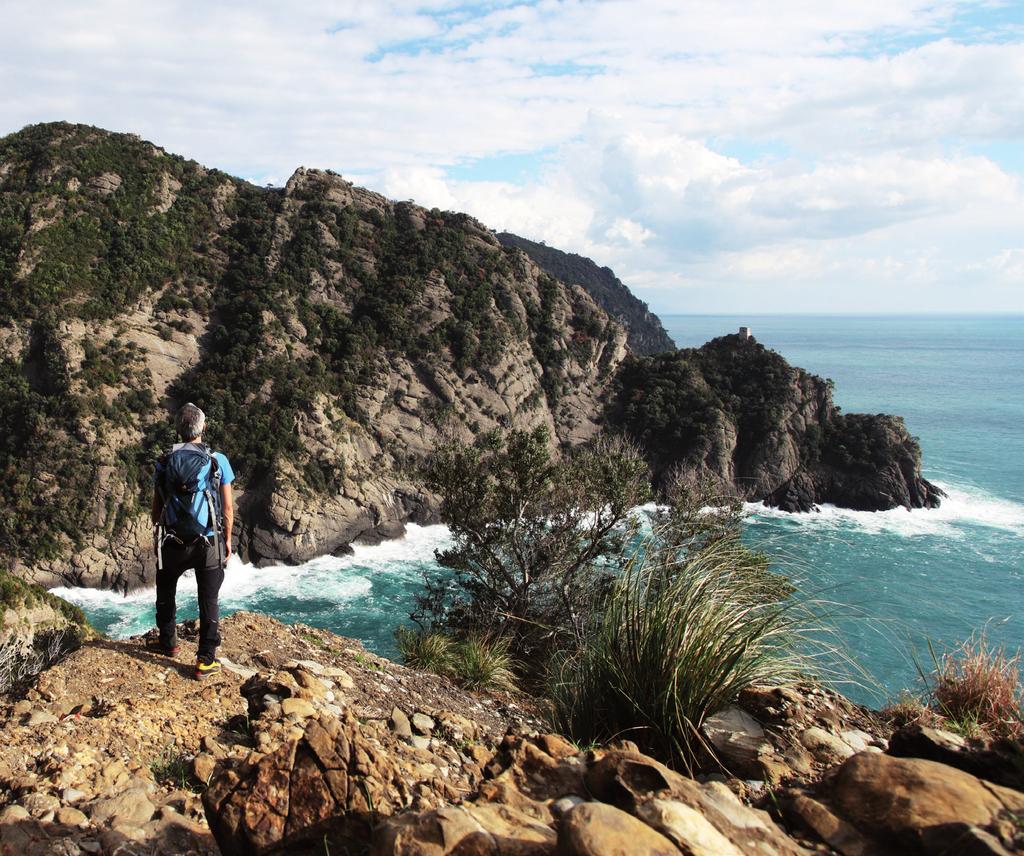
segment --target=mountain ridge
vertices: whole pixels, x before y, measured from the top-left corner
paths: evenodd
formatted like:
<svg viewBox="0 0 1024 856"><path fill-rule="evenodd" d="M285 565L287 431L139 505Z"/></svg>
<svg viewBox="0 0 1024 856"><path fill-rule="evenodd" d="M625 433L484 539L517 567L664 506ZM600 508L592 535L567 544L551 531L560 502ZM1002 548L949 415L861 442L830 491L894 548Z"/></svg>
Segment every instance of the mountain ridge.
<svg viewBox="0 0 1024 856"><path fill-rule="evenodd" d="M626 328L628 345L634 353L645 356L675 349L675 344L665 330L658 316L649 310L647 304L637 298L609 267L599 265L591 259L575 253L568 253L508 232L500 232L495 235L503 246L521 249L537 264L550 275L565 282L578 284L585 288L602 308Z"/></svg>

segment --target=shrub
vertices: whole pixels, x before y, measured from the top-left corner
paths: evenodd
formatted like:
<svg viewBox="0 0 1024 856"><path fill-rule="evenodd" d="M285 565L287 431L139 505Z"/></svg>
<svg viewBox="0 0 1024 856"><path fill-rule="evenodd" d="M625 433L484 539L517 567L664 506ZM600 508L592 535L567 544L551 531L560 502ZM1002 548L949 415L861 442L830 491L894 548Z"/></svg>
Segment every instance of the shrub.
<svg viewBox="0 0 1024 856"><path fill-rule="evenodd" d="M690 769L701 744L700 729L706 717L730 704L744 687L760 683L782 684L805 673L809 660L799 652L811 628L806 625L808 609L781 589L765 583L765 573L756 556L734 541L716 542L690 555L660 546L654 538L638 552L628 568L596 606L591 627L575 654L565 658L552 677L550 688L557 725L581 745L625 736L661 758Z"/></svg>
<svg viewBox="0 0 1024 856"><path fill-rule="evenodd" d="M960 730L970 734L980 730L997 737L1019 738L1024 736L1024 724L1021 720L1021 709L1024 702L1024 690L1021 685L1021 653L1019 649L1013 654L1008 654L1004 646L990 646L984 632L975 635L939 656L931 649L934 671L927 678L932 708Z"/></svg>
<svg viewBox="0 0 1024 856"><path fill-rule="evenodd" d="M630 512L649 498L648 470L637 449L620 440L605 440L555 459L546 429L529 431L491 432L471 447L454 443L442 446L429 460L423 474L428 487L442 496L441 514L448 524L455 545L435 555L446 571L428 578L413 620L463 639L476 636L509 638L510 653L518 660L535 662L546 658L564 636L575 637L582 627L589 596L597 581L621 561L629 538Z"/></svg>

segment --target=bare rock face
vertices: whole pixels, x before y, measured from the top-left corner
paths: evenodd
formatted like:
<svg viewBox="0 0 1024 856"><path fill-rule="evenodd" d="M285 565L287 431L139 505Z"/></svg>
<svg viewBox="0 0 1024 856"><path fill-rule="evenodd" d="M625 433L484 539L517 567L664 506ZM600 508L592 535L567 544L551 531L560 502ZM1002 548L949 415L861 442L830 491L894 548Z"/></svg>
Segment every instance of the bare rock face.
<svg viewBox="0 0 1024 856"><path fill-rule="evenodd" d="M119 189L123 180L117 173L111 172L106 172L91 179L88 183L89 187L95 191L103 195L108 195Z"/></svg>

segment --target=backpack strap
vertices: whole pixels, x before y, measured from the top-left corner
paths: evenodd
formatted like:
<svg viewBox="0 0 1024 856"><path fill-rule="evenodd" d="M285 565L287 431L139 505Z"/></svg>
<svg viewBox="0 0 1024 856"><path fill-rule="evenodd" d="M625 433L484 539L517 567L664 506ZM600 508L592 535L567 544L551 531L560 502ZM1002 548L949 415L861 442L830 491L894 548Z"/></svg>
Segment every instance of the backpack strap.
<svg viewBox="0 0 1024 856"><path fill-rule="evenodd" d="M207 479L207 487L205 492L213 535L213 546L216 551L220 569L224 570L224 560L219 541L222 536L222 524L220 491L222 474L220 466L213 452L204 446L210 457L210 473Z"/></svg>

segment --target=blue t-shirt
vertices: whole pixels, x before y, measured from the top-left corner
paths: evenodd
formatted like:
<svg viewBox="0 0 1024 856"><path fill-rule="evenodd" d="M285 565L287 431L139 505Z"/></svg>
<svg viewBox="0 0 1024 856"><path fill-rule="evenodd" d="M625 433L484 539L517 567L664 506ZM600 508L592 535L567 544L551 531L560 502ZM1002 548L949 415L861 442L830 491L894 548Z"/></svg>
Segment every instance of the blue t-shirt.
<svg viewBox="0 0 1024 856"><path fill-rule="evenodd" d="M205 498L201 493L197 493L194 501L193 510L200 525L207 525L206 535L211 536L215 533L209 519L209 511ZM228 459L222 452L211 452L211 456L215 459L220 469L221 481L223 485L231 484L235 478L234 472ZM171 452L184 448L189 448L209 450L200 444L184 443L179 443L172 447ZM163 471L163 463L158 461L154 475L154 483L160 478ZM209 476L209 465L200 472L200 484ZM170 519L166 522L173 526L174 520Z"/></svg>

